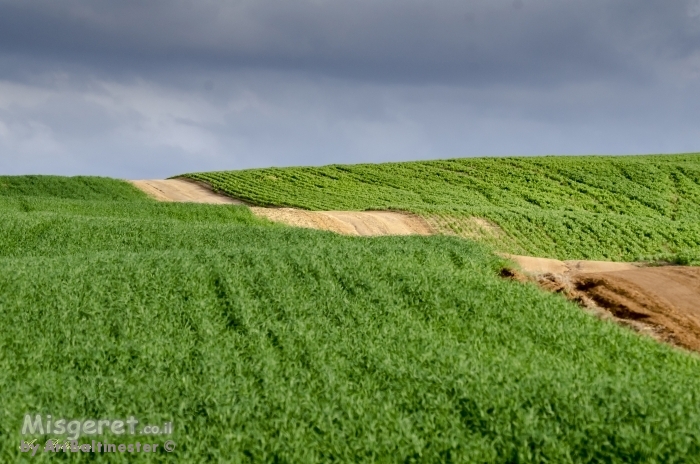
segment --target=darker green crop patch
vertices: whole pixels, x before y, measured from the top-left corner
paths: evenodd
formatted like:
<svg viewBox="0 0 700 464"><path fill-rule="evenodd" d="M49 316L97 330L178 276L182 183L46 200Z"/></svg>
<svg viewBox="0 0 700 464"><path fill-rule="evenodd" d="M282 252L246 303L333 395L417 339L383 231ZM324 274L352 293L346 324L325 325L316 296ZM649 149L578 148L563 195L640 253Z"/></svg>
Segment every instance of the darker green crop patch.
<svg viewBox="0 0 700 464"><path fill-rule="evenodd" d="M186 177L207 182L220 191L265 206L289 206L314 210L374 210L391 209L409 211L423 216L441 232L479 239L503 252L567 259L638 260L661 254L674 261L698 264L700 257L700 154L659 156L486 158L474 158L392 163L258 169L187 174ZM500 233L478 230L471 221L474 217L487 220L500 229Z"/></svg>

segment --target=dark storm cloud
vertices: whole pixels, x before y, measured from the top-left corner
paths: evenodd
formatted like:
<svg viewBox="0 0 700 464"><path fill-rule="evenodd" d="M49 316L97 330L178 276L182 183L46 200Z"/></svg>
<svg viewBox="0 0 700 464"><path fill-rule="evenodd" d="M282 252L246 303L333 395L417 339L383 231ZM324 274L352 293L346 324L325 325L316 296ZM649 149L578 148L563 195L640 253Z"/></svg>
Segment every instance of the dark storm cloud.
<svg viewBox="0 0 700 464"><path fill-rule="evenodd" d="M98 174L136 178L168 176L184 172L275 165L323 164L494 155L677 152L700 149L700 0L295 0L215 0L0 0L0 173Z"/></svg>
<svg viewBox="0 0 700 464"><path fill-rule="evenodd" d="M7 0L0 2L0 50L5 53L90 64L100 68L132 71L186 66L219 69L257 68L300 71L339 77L388 82L446 83L468 85L508 82L549 85L564 81L609 78L638 80L653 77L654 62L665 57L681 58L697 50L700 33L688 2L661 0L634 1L510 0L453 1L411 0L361 0L347 1L315 0L281 1L259 0L226 2L202 0L106 1Z"/></svg>

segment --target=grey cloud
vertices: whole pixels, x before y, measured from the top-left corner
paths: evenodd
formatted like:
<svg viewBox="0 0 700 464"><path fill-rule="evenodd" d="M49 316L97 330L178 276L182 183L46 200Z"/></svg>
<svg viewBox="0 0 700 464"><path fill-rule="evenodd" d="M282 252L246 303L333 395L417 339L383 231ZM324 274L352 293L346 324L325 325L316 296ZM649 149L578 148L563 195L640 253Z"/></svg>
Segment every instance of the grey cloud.
<svg viewBox="0 0 700 464"><path fill-rule="evenodd" d="M443 83L458 85L482 85L505 82L553 85L564 81L609 78L643 79L654 77L648 62L659 57L682 58L697 49L700 38L697 19L689 14L690 3L663 0L635 1L512 0L444 1L412 0L356 1L302 0L291 2L252 0L228 2L202 0L108 1L5 0L0 2L0 51L94 64L100 68L140 71L166 66L192 66L222 70L253 69L291 70L340 77L384 82Z"/></svg>
<svg viewBox="0 0 700 464"><path fill-rule="evenodd" d="M263 166L362 162L493 155L680 152L698 150L700 135L700 1L636 0L477 0L473 1L381 0L298 0L294 1L134 0L0 0L0 173L97 174L136 178L170 176L181 172Z"/></svg>
<svg viewBox="0 0 700 464"><path fill-rule="evenodd" d="M276 73L249 72L208 74L215 84L211 90L174 86L146 80L124 82L98 81L68 91L59 80L55 86L0 87L0 155L0 173L40 172L101 174L130 178L171 176L182 172L278 165L297 165L499 155L630 153L693 151L700 134L694 112L699 99L684 99L670 90L641 96L634 88L623 89L602 84L571 84L558 89L534 91L513 86L474 90L462 87L367 84L360 85L331 78L309 78ZM204 81L195 74L192 81Z"/></svg>

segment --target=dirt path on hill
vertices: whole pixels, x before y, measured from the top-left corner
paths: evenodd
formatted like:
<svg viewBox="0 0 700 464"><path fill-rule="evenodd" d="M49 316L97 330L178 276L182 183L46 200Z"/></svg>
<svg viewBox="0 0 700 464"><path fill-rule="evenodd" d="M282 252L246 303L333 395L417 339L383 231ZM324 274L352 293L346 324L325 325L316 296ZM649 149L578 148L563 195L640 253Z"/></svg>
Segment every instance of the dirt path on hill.
<svg viewBox="0 0 700 464"><path fill-rule="evenodd" d="M367 236L398 235L431 235L433 232L428 224L420 217L404 213L385 211L310 211L287 208L267 208L251 207L252 212L261 217L265 217L276 222L280 222L293 226L327 230L346 235Z"/></svg>
<svg viewBox="0 0 700 464"><path fill-rule="evenodd" d="M577 260L561 261L553 259L526 256L508 255L502 255L514 261L526 272L533 275L548 274L553 274L568 275L582 273L619 271L630 270L640 268L639 264L620 262L592 261L582 260Z"/></svg>
<svg viewBox="0 0 700 464"><path fill-rule="evenodd" d="M663 267L645 267L641 264L575 260L565 261L536 257L503 255L517 264L524 274L517 270L503 269L504 276L523 281L534 281L547 290L562 294L603 318L611 319L662 341L700 352L700 267L667 266ZM420 234L427 235L438 233L424 219L415 215L386 211L311 211L288 208L271 208L251 207L251 211L258 216L293 226L326 230L348 235L365 236ZM167 201L224 204L247 204L241 201L213 192L207 184L182 179L130 181L136 186L158 200Z"/></svg>
<svg viewBox="0 0 700 464"><path fill-rule="evenodd" d="M219 204L245 204L242 201L223 195L213 192L206 184L184 179L169 179L165 180L136 180L128 181L152 197L160 201L173 202L185 202Z"/></svg>
<svg viewBox="0 0 700 464"><path fill-rule="evenodd" d="M272 208L250 207L251 211L258 216L293 226L327 230L346 235L366 236L389 235L429 235L434 232L425 220L415 215L385 211L367 211L363 212L351 211L311 211L288 208ZM165 180L138 180L129 182L159 201L186 202L221 204L247 204L242 201L214 192L206 184L184 179L169 179Z"/></svg>

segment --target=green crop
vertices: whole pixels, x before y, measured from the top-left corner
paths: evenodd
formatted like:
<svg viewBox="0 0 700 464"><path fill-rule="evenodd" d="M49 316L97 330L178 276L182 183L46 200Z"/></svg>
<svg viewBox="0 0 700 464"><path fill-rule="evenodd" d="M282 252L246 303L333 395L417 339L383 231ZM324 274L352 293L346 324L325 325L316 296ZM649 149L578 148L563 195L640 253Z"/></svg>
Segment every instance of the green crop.
<svg viewBox="0 0 700 464"><path fill-rule="evenodd" d="M664 156L489 158L295 168L277 168L186 174L191 178L209 182L215 189L262 206L288 206L316 210L359 210L388 209L408 211L423 215L438 231L484 240L500 251L565 259L637 260L655 256L665 259L700 263L700 154ZM472 218L486 220L492 227L476 227Z"/></svg>
<svg viewBox="0 0 700 464"><path fill-rule="evenodd" d="M443 236L362 238L274 225L255 218L244 206L160 204L115 181L94 179L91 187L76 179L62 179L73 193L56 199L35 178L31 195L0 195L0 405L0 462L51 462L62 457L41 453L33 459L18 452L23 414L37 413L69 418L119 418L134 415L144 423L174 422L176 451L140 457L152 462L694 462L700 460L700 359L590 316L560 297L497 277L503 262L478 242ZM133 462L135 455L71 455L73 461ZM100 436L111 442L149 440L143 437ZM23 186L24 178L11 178L9 182Z"/></svg>

